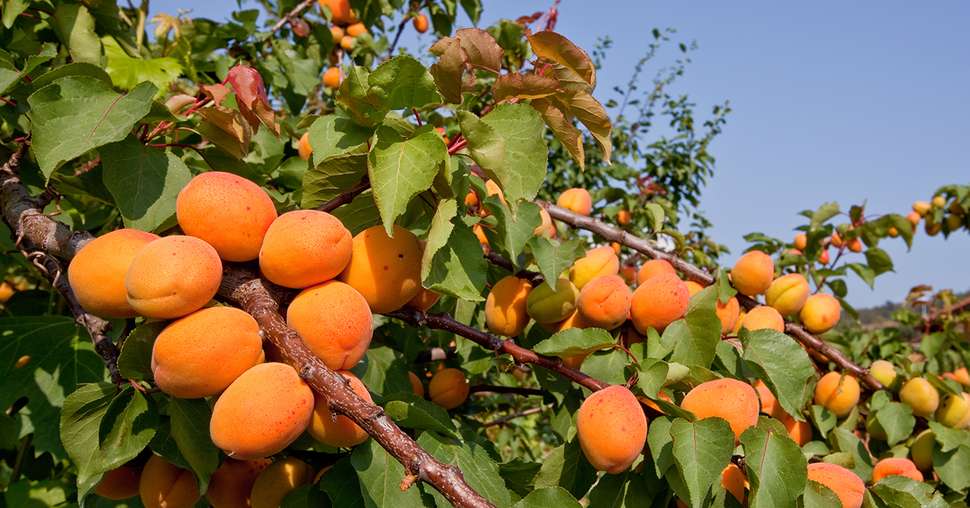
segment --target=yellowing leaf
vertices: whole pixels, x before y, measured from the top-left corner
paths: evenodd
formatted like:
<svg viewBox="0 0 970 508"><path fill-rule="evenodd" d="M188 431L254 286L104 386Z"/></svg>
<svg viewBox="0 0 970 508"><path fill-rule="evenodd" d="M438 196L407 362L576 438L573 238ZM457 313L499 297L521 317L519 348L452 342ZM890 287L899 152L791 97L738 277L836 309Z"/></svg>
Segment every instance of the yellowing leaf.
<svg viewBox="0 0 970 508"><path fill-rule="evenodd" d="M591 87L595 86L596 79L594 66L586 52L558 33L546 30L527 37L535 54L543 59L558 63L568 68L581 77Z"/></svg>
<svg viewBox="0 0 970 508"><path fill-rule="evenodd" d="M500 76L496 81L493 88L493 92L496 102L512 97L522 99L534 99L546 97L555 94L559 89L558 79L531 73L527 74L514 73Z"/></svg>

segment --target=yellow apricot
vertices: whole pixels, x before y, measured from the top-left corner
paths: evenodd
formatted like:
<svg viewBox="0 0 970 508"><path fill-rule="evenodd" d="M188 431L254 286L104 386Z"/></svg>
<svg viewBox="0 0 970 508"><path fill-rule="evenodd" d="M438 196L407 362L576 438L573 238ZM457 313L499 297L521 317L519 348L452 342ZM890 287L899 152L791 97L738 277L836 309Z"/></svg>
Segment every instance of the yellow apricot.
<svg viewBox="0 0 970 508"><path fill-rule="evenodd" d="M953 370L953 378L962 385L966 386L970 386L970 373L966 367L961 367Z"/></svg>
<svg viewBox="0 0 970 508"><path fill-rule="evenodd" d="M745 254L736 262L731 271L731 279L735 288L744 295L753 296L763 293L769 288L774 276L774 265L770 256L760 251L750 251Z"/></svg>
<svg viewBox="0 0 970 508"><path fill-rule="evenodd" d="M562 321L554 324L550 327L546 326L547 329L551 328L551 331L557 332L573 328L583 329L592 326L584 319L582 314L581 314L578 309L572 312L569 317Z"/></svg>
<svg viewBox="0 0 970 508"><path fill-rule="evenodd" d="M812 426L806 421L798 421L793 417L782 411L777 418L785 427L790 438L802 447L812 439Z"/></svg>
<svg viewBox="0 0 970 508"><path fill-rule="evenodd" d="M843 508L862 508L865 491L865 484L855 473L839 465L821 462L809 464L807 468L807 475L808 479L822 484L834 492L840 500Z"/></svg>
<svg viewBox="0 0 970 508"><path fill-rule="evenodd" d="M445 368L435 373L430 382L428 389L429 397L431 401L447 410L455 408L463 404L468 397L470 388L466 376L461 370L453 368Z"/></svg>
<svg viewBox="0 0 970 508"><path fill-rule="evenodd" d="M580 292L577 304L577 310L582 316L583 320L591 326L611 330L619 326L628 319L632 302L632 292L619 275L607 275L595 278L585 285Z"/></svg>
<svg viewBox="0 0 970 508"><path fill-rule="evenodd" d="M147 508L192 508L201 497L196 479L192 472L179 468L157 455L152 455L143 468L139 482L139 493L142 504Z"/></svg>
<svg viewBox="0 0 970 508"><path fill-rule="evenodd" d="M377 225L366 229L353 237L353 254L349 263L341 275L341 279L362 294L375 313L387 313L401 308L417 294L421 287L421 269L422 249L416 236L406 229L395 225L393 237L388 236L383 226Z"/></svg>
<svg viewBox="0 0 970 508"><path fill-rule="evenodd" d="M872 483L877 483L882 479L888 476L897 475L907 477L919 482L923 481L924 477L913 462L905 458L898 458L890 457L878 461L874 466L872 473Z"/></svg>
<svg viewBox="0 0 970 508"><path fill-rule="evenodd" d="M816 385L814 399L815 403L824 407L840 418L849 414L854 407L858 404L860 396L860 387L857 380L852 375L844 375L837 372L829 372L823 376Z"/></svg>
<svg viewBox="0 0 970 508"><path fill-rule="evenodd" d="M961 426L966 420L970 411L970 404L962 394L947 394L944 398L935 414L935 418L939 423L952 428L961 428Z"/></svg>
<svg viewBox="0 0 970 508"><path fill-rule="evenodd" d="M345 50L350 51L355 47L356 43L356 38L346 35L339 41L340 46Z"/></svg>
<svg viewBox="0 0 970 508"><path fill-rule="evenodd" d="M305 132L300 138L298 142L298 153L299 157L303 160L309 160L312 155L313 150L309 140L309 133Z"/></svg>
<svg viewBox="0 0 970 508"><path fill-rule="evenodd" d="M777 418L780 418L784 413L775 396L763 381L759 379L754 383L754 387L759 397L761 404L761 413Z"/></svg>
<svg viewBox="0 0 970 508"><path fill-rule="evenodd" d="M533 234L537 236L543 236L549 238L554 238L557 234L557 230L548 212L545 208L539 208L541 222L540 225L535 228Z"/></svg>
<svg viewBox="0 0 970 508"><path fill-rule="evenodd" d="M585 256L576 260L570 269L570 279L577 289L582 289L588 282L597 277L605 275L614 275L618 274L619 268L619 260L609 245L592 249L586 252Z"/></svg>
<svg viewBox="0 0 970 508"><path fill-rule="evenodd" d="M68 281L80 304L89 313L106 318L125 318L138 315L129 303L125 286L125 278L133 259L148 244L159 238L157 235L133 229L120 229L101 236L87 243L72 259L68 268ZM7 298L13 294L13 287L5 281L4 286L9 288Z"/></svg>
<svg viewBox="0 0 970 508"><path fill-rule="evenodd" d="M330 368L335 370L350 369L359 362L366 352L372 337L372 314L366 300L354 288L340 281L330 281L305 289L296 296L287 309L286 317L288 326L297 332L312 352Z"/></svg>
<svg viewBox="0 0 970 508"><path fill-rule="evenodd" d="M916 436L910 446L910 456L915 464L920 470L927 471L933 467L933 454L936 447L935 433L929 429L925 429Z"/></svg>
<svg viewBox="0 0 970 508"><path fill-rule="evenodd" d="M817 334L823 333L829 330L838 324L841 314L841 306L838 300L834 296L827 294L820 293L809 296L799 314L802 323L808 331Z"/></svg>
<svg viewBox="0 0 970 508"><path fill-rule="evenodd" d="M250 497L251 508L278 508L288 493L309 482L313 472L311 467L301 460L294 457L288 457L273 463L264 469L255 480L252 486Z"/></svg>
<svg viewBox="0 0 970 508"><path fill-rule="evenodd" d="M637 399L629 389L621 385L613 385L595 392L585 399L577 413L577 433L581 447L587 459L594 468L612 474L617 474L627 469L641 454L645 445L648 427L648 421Z"/></svg>
<svg viewBox="0 0 970 508"><path fill-rule="evenodd" d="M794 248L800 250L804 251L807 246L807 237L805 233L798 233L795 237L793 243Z"/></svg>
<svg viewBox="0 0 970 508"><path fill-rule="evenodd" d="M426 288L422 287L416 296L410 300L407 304L408 307L413 308L425 312L429 309L439 300L441 295Z"/></svg>
<svg viewBox="0 0 970 508"><path fill-rule="evenodd" d="M278 216L275 207L269 196L261 187L246 179L230 173L215 171L210 171L197 175L179 192L176 202L176 209L179 225L185 234L199 238L207 242L227 261L249 261L257 258L266 231Z"/></svg>
<svg viewBox="0 0 970 508"><path fill-rule="evenodd" d="M336 415L331 411L329 402L325 397L318 395L316 399L311 422L308 431L313 438L322 443L330 446L343 448L355 446L367 440L369 435L349 418L343 415ZM356 395L368 402L373 402L370 394L365 385L350 371L342 370L337 372L348 381L350 387Z"/></svg>
<svg viewBox="0 0 970 508"><path fill-rule="evenodd" d="M243 460L251 460L264 458L279 452L300 436L309 424L314 404L312 391L291 366L272 362L254 366L241 375L220 395L213 408L210 423L210 435L213 443L231 457Z"/></svg>
<svg viewBox="0 0 970 508"><path fill-rule="evenodd" d="M216 395L224 390L245 371L263 360L262 340L258 323L247 312L231 307L210 307L195 312L169 324L158 335L152 350L151 366L155 382L162 391L174 397L191 399Z"/></svg>
<svg viewBox="0 0 970 508"><path fill-rule="evenodd" d="M527 299L532 289L531 284L526 280L510 275L499 280L492 288L486 300L485 309L486 327L494 334L512 337L520 335L529 321L529 316L526 309Z"/></svg>
<svg viewBox="0 0 970 508"><path fill-rule="evenodd" d="M722 335L727 334L734 329L739 318L740 312L740 308L739 303L736 297L731 297L726 303L716 302L715 308L715 312L721 323L721 331Z"/></svg>
<svg viewBox="0 0 970 508"><path fill-rule="evenodd" d="M8 281L3 281L0 285L0 304L6 303L13 296L15 292L15 288ZM125 299L125 303L127 306L127 300Z"/></svg>
<svg viewBox="0 0 970 508"><path fill-rule="evenodd" d="M681 408L690 412L699 419L714 417L722 418L728 422L737 439L748 428L757 424L759 409L759 401L757 393L753 387L748 384L738 380L729 378L723 378L702 383L689 391L681 402Z"/></svg>
<svg viewBox="0 0 970 508"><path fill-rule="evenodd" d="M329 29L331 33L331 38L335 43L342 39L345 34L344 30L340 26L332 25Z"/></svg>
<svg viewBox="0 0 970 508"><path fill-rule="evenodd" d="M425 392L421 379L413 372L408 371L409 382L412 388L413 393L419 397L424 398Z"/></svg>
<svg viewBox="0 0 970 508"><path fill-rule="evenodd" d="M250 506L250 494L254 483L257 477L270 463L268 459L263 459L248 461L237 461L228 457L212 475L205 496L213 508L236 508Z"/></svg>
<svg viewBox="0 0 970 508"><path fill-rule="evenodd" d="M140 315L151 318L166 319L181 317L201 308L209 302L218 290L222 274L222 263L216 250L204 241L194 237L175 235L158 239L144 246L133 259L125 278L125 284L129 304Z"/></svg>
<svg viewBox="0 0 970 508"><path fill-rule="evenodd" d="M567 279L561 278L557 280L555 288L550 287L547 281L529 292L526 302L527 313L538 323L545 324L557 323L567 318L575 309L579 293L576 287Z"/></svg>
<svg viewBox="0 0 970 508"><path fill-rule="evenodd" d="M932 198L931 204L935 208L943 208L946 204L946 198L941 195L937 195Z"/></svg>
<svg viewBox="0 0 970 508"><path fill-rule="evenodd" d="M642 284L647 280L657 275L666 274L676 275L676 271L672 265L667 261L663 259L653 259L645 262L640 268L637 274L637 280L638 284Z"/></svg>
<svg viewBox="0 0 970 508"><path fill-rule="evenodd" d="M557 206L568 209L577 214L585 216L589 216L592 209L592 200L588 190L581 188L571 188L562 193L557 200Z"/></svg>
<svg viewBox="0 0 970 508"><path fill-rule="evenodd" d="M689 297L692 297L704 289L704 286L694 281L689 280L685 281L688 291Z"/></svg>
<svg viewBox="0 0 970 508"><path fill-rule="evenodd" d="M259 263L262 274L273 283L290 288L304 288L333 279L347 266L351 258L351 247L352 243L350 233L337 218L328 213L314 210L298 210L282 214L272 223L266 233L259 255Z"/></svg>
<svg viewBox="0 0 970 508"><path fill-rule="evenodd" d="M795 314L801 310L809 296L810 289L808 282L804 276L798 273L792 273L780 277L774 280L769 287L765 295L767 304L775 309L783 316L787 316Z"/></svg>
<svg viewBox="0 0 970 508"><path fill-rule="evenodd" d="M885 360L876 360L870 365L869 372L876 380L886 388L890 388L893 384L897 376L896 370L892 363Z"/></svg>
<svg viewBox="0 0 970 508"><path fill-rule="evenodd" d="M130 498L139 494L139 481L140 473L136 468L126 465L124 465L104 473L101 479L94 489L95 494L106 499L115 500L121 500Z"/></svg>
<svg viewBox="0 0 970 508"><path fill-rule="evenodd" d="M739 503L744 504L746 487L747 481L746 476L742 470L734 463L730 463L722 470L721 479L721 484Z"/></svg>
<svg viewBox="0 0 970 508"><path fill-rule="evenodd" d="M769 329L784 333L784 319L777 310L771 307L759 305L747 311L740 321L742 327L750 331L765 329Z"/></svg>
<svg viewBox="0 0 970 508"><path fill-rule="evenodd" d="M635 326L640 333L645 334L651 328L661 331L674 321L681 318L686 312L689 302L689 297L686 284L675 275L667 274L662 274L650 278L640 285L633 294L631 306L631 318Z"/></svg>
<svg viewBox="0 0 970 508"><path fill-rule="evenodd" d="M925 201L917 201L913 203L912 208L913 211L921 216L925 216L931 209L932 207L930 203Z"/></svg>
<svg viewBox="0 0 970 508"><path fill-rule="evenodd" d="M348 25L357 22L357 19L350 5L350 0L318 0L320 6L328 8L330 12L332 21L339 25Z"/></svg>
<svg viewBox="0 0 970 508"><path fill-rule="evenodd" d="M937 390L924 378L917 377L909 380L904 384L900 390L899 395L900 400L911 408L914 414L928 419L936 411L939 406L940 400Z"/></svg>

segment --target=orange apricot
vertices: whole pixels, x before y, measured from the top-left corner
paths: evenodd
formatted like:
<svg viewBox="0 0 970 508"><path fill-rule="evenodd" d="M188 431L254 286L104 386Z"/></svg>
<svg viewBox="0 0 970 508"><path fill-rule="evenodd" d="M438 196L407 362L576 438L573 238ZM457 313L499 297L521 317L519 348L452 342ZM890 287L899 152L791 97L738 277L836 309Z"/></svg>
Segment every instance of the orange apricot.
<svg viewBox="0 0 970 508"><path fill-rule="evenodd" d="M201 497L196 479L192 472L179 468L157 455L152 455L143 468L139 482L139 493L142 504L147 508L192 508Z"/></svg>
<svg viewBox="0 0 970 508"><path fill-rule="evenodd" d="M344 30L339 26L333 25L329 28L332 40L336 43L341 39L342 39L345 34Z"/></svg>
<svg viewBox="0 0 970 508"><path fill-rule="evenodd" d="M286 364L270 362L254 366L241 375L220 395L213 408L210 423L210 435L213 443L231 457L243 460L251 460L264 458L279 452L299 437L310 423L314 403L312 391L293 368Z"/></svg>
<svg viewBox="0 0 970 508"><path fill-rule="evenodd" d="M852 252L856 253L860 253L863 249L863 244L859 238L854 238L848 242L848 249Z"/></svg>
<svg viewBox="0 0 970 508"><path fill-rule="evenodd" d="M617 223L623 226L628 225L631 220L631 214L628 210L622 209L617 212Z"/></svg>
<svg viewBox="0 0 970 508"><path fill-rule="evenodd" d="M827 265L829 263L830 259L829 250L825 247L819 254L817 259L819 263L823 265Z"/></svg>
<svg viewBox="0 0 970 508"><path fill-rule="evenodd" d="M754 384L754 388L758 394L761 404L761 413L777 418L780 418L784 413L776 398L773 393L762 380L758 379Z"/></svg>
<svg viewBox="0 0 970 508"><path fill-rule="evenodd" d="M688 290L689 297L692 297L704 289L704 286L694 281L689 280L685 282Z"/></svg>
<svg viewBox="0 0 970 508"><path fill-rule="evenodd" d="M313 150L309 140L309 133L305 132L300 138L298 142L298 151L299 157L303 160L309 160L312 154Z"/></svg>
<svg viewBox="0 0 970 508"><path fill-rule="evenodd" d="M313 210L297 210L282 214L272 223L266 233L259 255L259 263L262 274L273 283L290 288L304 288L333 279L347 266L351 258L351 234L338 219L329 213Z"/></svg>
<svg viewBox="0 0 970 508"><path fill-rule="evenodd" d="M139 481L140 473L136 468L126 465L124 465L104 473L101 479L94 489L95 494L103 498L113 500L121 500L130 498L139 494Z"/></svg>
<svg viewBox="0 0 970 508"><path fill-rule="evenodd" d="M690 412L699 419L711 417L719 417L727 421L737 439L748 428L757 424L759 409L759 401L757 393L751 385L735 379L723 378L702 383L689 391L681 402L681 407Z"/></svg>
<svg viewBox="0 0 970 508"><path fill-rule="evenodd" d="M498 183L491 179L486 180L484 185L486 192L486 197L496 196L503 204L507 205L507 202L505 198L504 193Z"/></svg>
<svg viewBox="0 0 970 508"><path fill-rule="evenodd" d="M356 38L348 35L345 35L339 42L340 47L347 51L352 51L356 44Z"/></svg>
<svg viewBox="0 0 970 508"><path fill-rule="evenodd" d="M844 244L843 239L837 231L834 231L831 236L831 245L837 248L842 248Z"/></svg>
<svg viewBox="0 0 970 508"><path fill-rule="evenodd" d="M616 242L611 242L610 246L616 255L620 254L622 249L622 245L620 243Z"/></svg>
<svg viewBox="0 0 970 508"><path fill-rule="evenodd" d="M899 233L898 229L894 226L890 226L887 231L887 233L889 237L894 238L898 237Z"/></svg>
<svg viewBox="0 0 970 508"><path fill-rule="evenodd" d="M744 295L753 296L763 293L769 288L774 276L774 264L770 256L760 251L748 251L736 262L731 271L731 279L735 288Z"/></svg>
<svg viewBox="0 0 970 508"><path fill-rule="evenodd" d="M216 250L203 240L189 236L174 235L155 240L142 248L133 259L125 278L125 284L129 304L140 315L151 318L168 319L184 316L206 305L217 292L222 276L222 263Z"/></svg>
<svg viewBox="0 0 970 508"><path fill-rule="evenodd" d="M407 306L418 310L424 312L431 308L440 298L440 294L425 288L422 286L417 295L408 302Z"/></svg>
<svg viewBox="0 0 970 508"><path fill-rule="evenodd" d="M257 477L271 462L266 459L247 461L241 461L227 458L212 475L205 496L213 508L237 508L250 506L250 496L253 485Z"/></svg>
<svg viewBox="0 0 970 508"><path fill-rule="evenodd" d="M807 280L802 274L796 273L790 273L777 278L770 285L765 295L767 305L773 307L783 316L793 315L801 310L809 296L810 288Z"/></svg>
<svg viewBox="0 0 970 508"><path fill-rule="evenodd" d="M574 355L562 357L563 364L566 366L575 370L579 370L581 368L582 364L589 355L581 353Z"/></svg>
<svg viewBox="0 0 970 508"><path fill-rule="evenodd" d="M800 250L804 251L807 246L807 237L805 233L798 233L794 238L793 244L794 248Z"/></svg>
<svg viewBox="0 0 970 508"><path fill-rule="evenodd" d="M899 397L902 402L910 407L915 415L928 418L939 408L940 398L936 389L924 378L917 377L909 380L902 387L899 393Z"/></svg>
<svg viewBox="0 0 970 508"><path fill-rule="evenodd" d="M653 259L645 262L640 268L637 274L637 280L638 284L642 284L649 279L658 275L665 274L676 275L676 271L671 263L663 259Z"/></svg>
<svg viewBox="0 0 970 508"><path fill-rule="evenodd" d="M419 14L413 18L412 23L415 30L420 33L424 33L428 31L429 25L428 18L423 14Z"/></svg>
<svg viewBox="0 0 970 508"><path fill-rule="evenodd" d="M419 397L424 398L425 392L421 379L413 372L408 371L408 376L409 382L412 388L413 393Z"/></svg>
<svg viewBox="0 0 970 508"><path fill-rule="evenodd" d="M288 493L309 482L314 474L311 467L301 460L294 457L288 457L273 463L264 469L258 476L252 486L250 497L251 508L278 508Z"/></svg>
<svg viewBox="0 0 970 508"><path fill-rule="evenodd" d="M581 289L590 281L597 277L605 275L616 275L619 271L619 260L615 252L608 246L603 246L588 250L584 257L580 258L575 261L570 269L570 279L577 289Z"/></svg>
<svg viewBox="0 0 970 508"><path fill-rule="evenodd" d="M362 23L357 23L349 25L346 29L346 34L353 37L358 37L368 32L366 26Z"/></svg>
<svg viewBox="0 0 970 508"><path fill-rule="evenodd" d="M529 281L510 275L499 280L492 288L486 300L485 309L486 327L494 334L512 337L520 335L529 321L529 317L526 306L528 297L532 287Z"/></svg>
<svg viewBox="0 0 970 508"><path fill-rule="evenodd" d="M476 223L472 228L472 230L479 242L482 247L484 253L488 253L490 250L490 246L488 238L481 223Z"/></svg>
<svg viewBox="0 0 970 508"><path fill-rule="evenodd" d="M557 230L548 212L545 208L539 208L541 222L540 225L535 228L533 234L537 236L543 236L549 238L554 238L557 234Z"/></svg>
<svg viewBox="0 0 970 508"><path fill-rule="evenodd" d="M215 171L210 171L197 175L179 192L176 202L176 208L179 225L185 234L199 238L207 242L227 261L249 261L257 258L266 231L278 216L275 207L269 196L261 187L246 179L230 173Z"/></svg>
<svg viewBox="0 0 970 508"><path fill-rule="evenodd" d="M8 281L0 282L0 304L6 303L13 296L15 292L15 288ZM125 304L127 304L127 300L125 299Z"/></svg>
<svg viewBox="0 0 970 508"><path fill-rule="evenodd" d="M325 397L318 395L316 399L311 422L307 430L312 437L323 444L335 447L352 447L364 442L369 436L365 431L345 415L336 415L331 411L329 402ZM373 402L370 394L365 385L350 371L342 370L337 372L346 379L353 392L367 402Z"/></svg>
<svg viewBox="0 0 970 508"><path fill-rule="evenodd" d="M586 322L579 310L577 309L571 313L569 317L558 323L553 324L551 331L557 332L573 328L583 329L592 326L591 324Z"/></svg>
<svg viewBox="0 0 970 508"><path fill-rule="evenodd" d="M357 19L350 5L350 0L318 0L320 6L328 8L330 12L332 21L337 24L342 25L346 25L357 22Z"/></svg>
<svg viewBox="0 0 970 508"><path fill-rule="evenodd" d="M729 463L722 471L721 480L721 484L739 503L744 504L746 487L747 481L746 476L742 470L734 463Z"/></svg>
<svg viewBox="0 0 970 508"><path fill-rule="evenodd" d="M790 438L800 446L803 446L811 440L813 435L811 425L806 421L799 421L786 413L782 412L777 418L785 427Z"/></svg>
<svg viewBox="0 0 970 508"><path fill-rule="evenodd" d="M126 228L110 232L89 242L77 252L68 267L68 281L80 304L89 313L106 318L124 318L133 317L137 314L129 303L125 286L125 278L133 259L148 244L159 238L157 235L133 229ZM13 293L13 287L5 281L4 286L9 288L8 299Z"/></svg>
<svg viewBox="0 0 970 508"><path fill-rule="evenodd" d="M839 465L821 462L807 465L807 476L809 480L815 481L825 486L834 492L840 500L843 508L862 508L865 491L865 484L855 473Z"/></svg>
<svg viewBox="0 0 970 508"><path fill-rule="evenodd" d="M816 404L823 406L838 417L843 417L849 414L854 407L859 404L860 388L858 381L852 375L844 375L837 372L828 372L818 382L815 389L814 400Z"/></svg>
<svg viewBox="0 0 970 508"><path fill-rule="evenodd" d="M467 378L461 370L453 368L444 368L434 374L429 384L428 391L429 397L431 401L448 410L455 408L463 404L468 397L470 389Z"/></svg>
<svg viewBox="0 0 970 508"><path fill-rule="evenodd" d="M619 326L628 319L632 301L632 292L619 275L606 275L592 279L580 292L577 302L577 308L584 321L594 327L611 330Z"/></svg>
<svg viewBox="0 0 970 508"><path fill-rule="evenodd" d="M759 305L747 311L740 321L742 327L750 331L765 329L771 329L780 332L784 332L784 319L776 309L767 306Z"/></svg>
<svg viewBox="0 0 970 508"><path fill-rule="evenodd" d="M644 334L651 328L661 331L674 321L681 318L686 312L690 301L686 284L675 275L667 274L662 274L649 279L639 286L633 294L631 305L631 318L638 331Z"/></svg>
<svg viewBox="0 0 970 508"><path fill-rule="evenodd" d="M970 373L966 367L961 367L954 370L952 374L954 379L959 383L964 386L970 386Z"/></svg>
<svg viewBox="0 0 970 508"><path fill-rule="evenodd" d="M339 278L362 294L374 312L379 313L390 312L401 308L417 294L421 288L421 270L422 248L416 236L406 229L395 225L393 237L388 236L383 226L377 224L357 234L353 239L353 254L349 263Z"/></svg>
<svg viewBox="0 0 970 508"><path fill-rule="evenodd" d="M722 335L730 333L735 327L740 315L740 306L736 297L731 297L727 302L723 303L717 300L715 307L715 312L721 323L721 331Z"/></svg>
<svg viewBox="0 0 970 508"><path fill-rule="evenodd" d="M906 218L914 227L918 225L921 219L921 215L914 211L907 214Z"/></svg>
<svg viewBox="0 0 970 508"><path fill-rule="evenodd" d="M577 413L577 433L581 447L587 459L594 468L614 475L627 469L642 452L646 441L648 421L637 399L629 389L621 385L612 385L604 389L595 392L585 399Z"/></svg>
<svg viewBox="0 0 970 508"><path fill-rule="evenodd" d="M575 310L579 292L572 282L565 278L558 278L555 287L551 287L547 281L530 291L526 300L526 311L537 323L544 324L557 323L569 317Z"/></svg>
<svg viewBox="0 0 970 508"><path fill-rule="evenodd" d="M336 89L340 86L342 79L342 73L339 67L334 66L329 68L324 72L323 79L323 83L326 88L332 89Z"/></svg>
<svg viewBox="0 0 970 508"><path fill-rule="evenodd" d="M344 370L352 368L363 358L371 341L373 320L371 310L363 296L349 285L339 281L330 281L301 291L288 306L286 317L288 326L297 332L309 348L318 357L330 368L336 370Z"/></svg>
<svg viewBox="0 0 970 508"><path fill-rule="evenodd" d="M878 461L874 466L872 473L872 483L877 483L882 479L889 476L897 475L907 477L921 483L924 479L923 475L913 462L905 458L900 458L890 457Z"/></svg>
<svg viewBox="0 0 970 508"><path fill-rule="evenodd" d="M162 391L174 397L191 399L216 395L224 390L245 371L263 360L262 340L258 323L247 312L231 307L210 307L195 312L169 324L157 337L152 350L151 366L155 382Z"/></svg>
<svg viewBox="0 0 970 508"><path fill-rule="evenodd" d="M592 209L592 200L588 190L581 188L571 188L564 191L557 199L557 206L567 209L577 214L585 216L589 216Z"/></svg>
<svg viewBox="0 0 970 508"><path fill-rule="evenodd" d="M841 306L838 300L832 295L819 293L809 296L806 301L799 314L802 323L810 332L818 334L826 332L838 324L841 314Z"/></svg>

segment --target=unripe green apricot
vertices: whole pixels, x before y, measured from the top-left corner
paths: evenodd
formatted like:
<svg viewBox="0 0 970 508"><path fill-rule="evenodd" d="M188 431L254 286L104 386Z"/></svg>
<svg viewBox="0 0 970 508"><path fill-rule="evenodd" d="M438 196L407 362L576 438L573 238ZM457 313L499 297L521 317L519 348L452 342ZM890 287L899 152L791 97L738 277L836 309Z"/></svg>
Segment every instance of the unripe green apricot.
<svg viewBox="0 0 970 508"><path fill-rule="evenodd" d="M881 384L888 389L892 386L897 376L895 368L891 363L885 360L876 360L871 365L869 369L870 374Z"/></svg>
<svg viewBox="0 0 970 508"><path fill-rule="evenodd" d="M942 402L936 412L935 417L938 422L948 427L957 428L963 423L970 409L970 403L962 395L950 394L945 396Z"/></svg>
<svg viewBox="0 0 970 508"><path fill-rule="evenodd" d="M554 289L546 283L541 284L529 293L526 304L527 312L536 322L543 324L556 323L568 318L575 309L579 292L575 285L566 278L559 278Z"/></svg>
<svg viewBox="0 0 970 508"><path fill-rule="evenodd" d="M910 446L910 456L918 468L925 471L931 469L933 465L933 453L936 446L935 434L931 429L926 429L917 435Z"/></svg>
<svg viewBox="0 0 970 508"><path fill-rule="evenodd" d="M905 383L899 393L900 400L912 408L914 414L928 419L937 409L940 403L938 391L924 378L913 378Z"/></svg>

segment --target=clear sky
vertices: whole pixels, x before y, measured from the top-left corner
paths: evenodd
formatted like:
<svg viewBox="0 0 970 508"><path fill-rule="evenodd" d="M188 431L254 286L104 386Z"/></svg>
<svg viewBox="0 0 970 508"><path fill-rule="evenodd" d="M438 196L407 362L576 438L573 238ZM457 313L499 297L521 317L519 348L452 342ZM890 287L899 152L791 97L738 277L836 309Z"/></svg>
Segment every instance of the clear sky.
<svg viewBox="0 0 970 508"><path fill-rule="evenodd" d="M870 213L907 212L914 199L929 199L936 188L947 183L970 183L970 128L970 34L965 27L970 15L970 3L954 0L927 3L896 0L874 3L824 1L800 3L759 1L736 4L714 1L562 0L557 30L585 48L591 48L598 36L609 35L615 43L599 76L598 95L606 99L613 86L625 84L634 64L648 45L651 27L676 27L679 38L700 44L686 75L677 85L706 113L713 104L729 98L734 111L712 150L717 159L716 174L703 194L702 209L714 222L713 236L733 250L723 261L730 264L745 247L741 235L756 230L788 239L800 221L797 212L833 200L847 207L867 199ZM970 237L964 232L947 239L931 238L920 232L910 253L901 240L882 243L894 259L896 271L877 278L875 292L851 277L849 301L858 307L901 300L912 285L926 283L941 288L970 289ZM552 0L486 0L482 24L546 9ZM193 15L223 19L236 4L234 0L195 2L155 0L152 10L174 13L179 6L193 9ZM429 35L420 43L410 31L403 44L428 47ZM668 62L675 56L672 48L657 61Z"/></svg>

